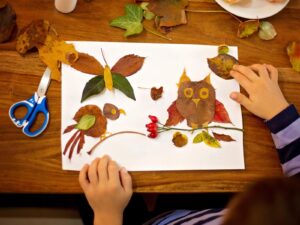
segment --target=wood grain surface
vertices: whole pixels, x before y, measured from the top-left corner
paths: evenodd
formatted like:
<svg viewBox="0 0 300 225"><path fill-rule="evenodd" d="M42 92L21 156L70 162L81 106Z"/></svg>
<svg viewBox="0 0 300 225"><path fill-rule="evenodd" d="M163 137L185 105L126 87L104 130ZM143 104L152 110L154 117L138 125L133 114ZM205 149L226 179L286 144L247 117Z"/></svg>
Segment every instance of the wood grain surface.
<svg viewBox="0 0 300 225"><path fill-rule="evenodd" d="M168 35L173 41L166 40L144 31L141 35L133 37L127 39L123 37L123 30L109 26L109 21L114 18L123 14L125 4L131 1L121 0L116 1L100 0L94 0L90 2L79 0L75 11L69 14L63 14L56 11L52 0L13 0L9 1L16 11L18 28L22 28L35 19L45 19L50 21L63 39L68 40L164 43L178 43L218 45L223 43L238 46L239 50L239 59L242 64L265 63L272 64L280 69L280 85L288 101L294 103L300 110L300 74L295 72L291 69L285 49L290 40L300 40L300 0L292 0L284 10L275 16L268 19L277 29L278 35L275 40L266 42L261 40L255 35L247 39L238 39L236 35L238 24L228 13L202 13L188 12L188 24L177 27ZM36 52L30 53L23 57L15 51L14 41L0 45L0 192L5 193L77 193L82 192L78 183L78 172L62 171L60 142L61 94L61 84L55 81L52 82L47 94L51 118L47 130L37 138L29 138L13 125L8 116L8 109L13 103L30 97L37 87L45 67L40 61ZM172 193L226 192L240 192L251 182L266 177L282 176L281 168L273 144L271 137L262 120L252 115L243 108L245 160L247 170L241 171L202 171L158 172L133 172L134 192ZM212 0L190 0L189 10L222 10L219 6Z"/></svg>

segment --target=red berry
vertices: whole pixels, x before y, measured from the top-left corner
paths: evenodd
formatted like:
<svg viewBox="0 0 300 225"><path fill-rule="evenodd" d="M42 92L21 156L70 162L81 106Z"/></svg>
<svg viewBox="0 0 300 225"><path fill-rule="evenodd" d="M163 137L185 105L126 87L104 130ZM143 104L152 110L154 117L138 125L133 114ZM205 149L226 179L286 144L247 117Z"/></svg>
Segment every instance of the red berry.
<svg viewBox="0 0 300 225"><path fill-rule="evenodd" d="M158 134L157 132L150 132L152 133L148 134L148 137L151 138L155 138L159 135Z"/></svg>
<svg viewBox="0 0 300 225"><path fill-rule="evenodd" d="M150 120L154 123L157 123L158 122L158 118L155 116L149 115Z"/></svg>
<svg viewBox="0 0 300 225"><path fill-rule="evenodd" d="M157 127L156 123L152 123L154 122L147 124L146 123L146 127L149 129L152 129L156 127Z"/></svg>
<svg viewBox="0 0 300 225"><path fill-rule="evenodd" d="M152 132L157 132L157 126L153 126L152 128L152 126L148 128L147 131Z"/></svg>

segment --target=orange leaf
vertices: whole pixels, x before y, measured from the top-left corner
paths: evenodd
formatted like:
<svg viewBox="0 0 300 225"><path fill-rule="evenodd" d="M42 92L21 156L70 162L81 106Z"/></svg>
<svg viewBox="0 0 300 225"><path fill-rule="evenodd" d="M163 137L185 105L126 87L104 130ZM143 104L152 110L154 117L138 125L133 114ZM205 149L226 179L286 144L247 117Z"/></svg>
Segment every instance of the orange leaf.
<svg viewBox="0 0 300 225"><path fill-rule="evenodd" d="M113 73L117 73L121 75L126 77L132 75L138 71L140 70L143 65L145 57L142 57L132 54L128 55L127 55L119 59L117 63L112 67L111 72Z"/></svg>
<svg viewBox="0 0 300 225"><path fill-rule="evenodd" d="M183 121L184 119L184 118L179 112L177 109L176 105L176 101L174 101L168 109L167 111L168 111L169 116L166 122L165 126L174 126Z"/></svg>
<svg viewBox="0 0 300 225"><path fill-rule="evenodd" d="M173 134L173 138L172 140L173 144L177 147L181 147L185 146L188 142L188 139L186 135L179 132L177 132Z"/></svg>
<svg viewBox="0 0 300 225"><path fill-rule="evenodd" d="M216 99L215 104L215 114L213 120L213 122L224 123L232 123L229 117L228 113L225 108L223 104Z"/></svg>
<svg viewBox="0 0 300 225"><path fill-rule="evenodd" d="M91 56L85 53L78 53L78 59L73 63L71 65L73 68L84 73L96 75L103 75L104 71L103 67L98 60ZM73 59L72 61L74 61Z"/></svg>
<svg viewBox="0 0 300 225"><path fill-rule="evenodd" d="M298 72L300 72L300 41L294 41L289 43L287 49L287 53L290 58L290 63L291 63L294 70Z"/></svg>
<svg viewBox="0 0 300 225"><path fill-rule="evenodd" d="M158 88L152 87L151 90L151 98L155 101L162 97L163 89L163 87Z"/></svg>
<svg viewBox="0 0 300 225"><path fill-rule="evenodd" d="M237 141L230 136L231 135L220 134L213 132L212 132L215 139L218 139L216 140L220 141L228 142Z"/></svg>

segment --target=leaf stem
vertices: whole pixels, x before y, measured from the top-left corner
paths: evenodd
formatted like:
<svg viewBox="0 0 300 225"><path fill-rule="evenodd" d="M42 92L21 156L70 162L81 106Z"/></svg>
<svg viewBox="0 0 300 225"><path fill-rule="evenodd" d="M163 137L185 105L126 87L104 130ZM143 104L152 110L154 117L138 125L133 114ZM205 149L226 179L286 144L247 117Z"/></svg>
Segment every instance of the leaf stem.
<svg viewBox="0 0 300 225"><path fill-rule="evenodd" d="M199 10L187 9L184 11L188 12L201 13L229 13L227 11L223 10Z"/></svg>
<svg viewBox="0 0 300 225"><path fill-rule="evenodd" d="M101 49L102 56L106 64L107 66L108 64L105 58L102 48Z"/></svg>
<svg viewBox="0 0 300 225"><path fill-rule="evenodd" d="M148 28L144 25L144 29L148 32L152 34L167 40L171 41L172 39L159 33L159 32L154 31Z"/></svg>
<svg viewBox="0 0 300 225"><path fill-rule="evenodd" d="M93 147L87 152L90 156L97 147L99 145L103 142L109 138L110 138L117 135L124 134L136 134L144 136L146 136L146 134L134 131L123 131L115 133L114 133L102 139L93 146Z"/></svg>

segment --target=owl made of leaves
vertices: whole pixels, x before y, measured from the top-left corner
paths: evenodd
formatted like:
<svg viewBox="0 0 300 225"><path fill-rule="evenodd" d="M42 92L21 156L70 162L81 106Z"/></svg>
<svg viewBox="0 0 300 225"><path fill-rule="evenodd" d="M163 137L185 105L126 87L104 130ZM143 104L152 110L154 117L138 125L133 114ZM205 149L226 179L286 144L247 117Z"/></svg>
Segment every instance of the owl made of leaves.
<svg viewBox="0 0 300 225"><path fill-rule="evenodd" d="M178 93L178 97L176 101L176 107L179 112L187 121L187 126L194 128L198 128L211 122L213 119L215 112L215 91L213 87L210 83L209 76L203 80L196 82L192 82L188 77L188 80L179 83Z"/></svg>

